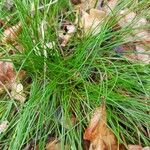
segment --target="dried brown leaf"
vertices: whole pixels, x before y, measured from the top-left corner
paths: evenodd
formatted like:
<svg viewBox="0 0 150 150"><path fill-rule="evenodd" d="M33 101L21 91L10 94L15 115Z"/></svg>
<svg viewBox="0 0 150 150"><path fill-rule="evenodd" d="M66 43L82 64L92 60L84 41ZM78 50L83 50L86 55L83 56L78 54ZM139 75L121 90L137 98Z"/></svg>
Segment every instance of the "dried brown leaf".
<svg viewBox="0 0 150 150"><path fill-rule="evenodd" d="M106 110L105 105L104 103L100 105L102 106L96 109L95 110L88 127L87 128L84 133L84 140L89 140L91 142L89 150L111 150L109 149L115 150L119 149L119 147L117 139L114 134L107 126L106 119L107 121L106 114Z"/></svg>
<svg viewBox="0 0 150 150"><path fill-rule="evenodd" d="M59 33L59 37L61 41L61 46L64 47L66 46L70 39L76 31L76 27L72 24L68 22L64 23L62 23L62 29L64 30L60 30Z"/></svg>
<svg viewBox="0 0 150 150"><path fill-rule="evenodd" d="M2 43L14 43L17 37L17 35L21 32L22 26L21 28L21 24L19 21L19 23L13 26L8 28L4 31L2 39Z"/></svg>
<svg viewBox="0 0 150 150"><path fill-rule="evenodd" d="M13 67L13 64L10 62L8 62L0 61L0 91L2 92L4 88L4 86L9 89L14 81L15 81L15 75L16 75L15 71Z"/></svg>
<svg viewBox="0 0 150 150"><path fill-rule="evenodd" d="M82 11L82 16L80 22L80 27L83 28L83 29L85 33L85 34L92 33L94 35L99 33L101 29L100 28L103 20L106 14L104 11L95 9L91 9L89 13L90 14L86 13L88 12Z"/></svg>
<svg viewBox="0 0 150 150"><path fill-rule="evenodd" d="M23 85L17 81L16 80L16 73L14 69L13 64L12 62L8 62L0 61L0 94L5 90L11 90L10 94L11 98L13 98L21 102L24 102L25 100L25 94L23 92ZM21 77L24 75L19 74L19 77Z"/></svg>
<svg viewBox="0 0 150 150"><path fill-rule="evenodd" d="M142 146L140 145L128 145L128 149L131 150L142 150Z"/></svg>
<svg viewBox="0 0 150 150"><path fill-rule="evenodd" d="M115 8L117 5L118 0L109 0L108 2L103 8L106 12L108 14L112 12Z"/></svg>

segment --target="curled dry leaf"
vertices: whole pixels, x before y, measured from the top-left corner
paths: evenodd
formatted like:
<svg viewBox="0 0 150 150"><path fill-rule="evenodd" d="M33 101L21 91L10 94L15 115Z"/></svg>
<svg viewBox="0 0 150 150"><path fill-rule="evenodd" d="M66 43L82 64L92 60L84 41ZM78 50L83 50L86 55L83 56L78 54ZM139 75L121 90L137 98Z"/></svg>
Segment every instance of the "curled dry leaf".
<svg viewBox="0 0 150 150"><path fill-rule="evenodd" d="M21 102L24 102L25 100L25 96L23 92L23 85L19 83L16 82L16 73L14 69L13 64L12 62L8 62L0 61L0 94L4 92L4 90L11 90L10 96L15 99ZM19 77L23 76L23 72L20 72L19 75Z"/></svg>
<svg viewBox="0 0 150 150"><path fill-rule="evenodd" d="M106 13L104 11L95 9L91 9L89 13L90 14L86 13L88 12L82 11L82 15L80 23L80 27L83 28L83 29L85 33L85 34L92 33L94 35L99 33L100 31L100 27L103 20L106 15Z"/></svg>
<svg viewBox="0 0 150 150"><path fill-rule="evenodd" d="M0 93L3 92L4 88L4 86L9 89L10 89L12 84L15 80L15 75L16 75L15 71L13 67L13 64L10 62L8 62L0 61Z"/></svg>
<svg viewBox="0 0 150 150"><path fill-rule="evenodd" d="M105 10L107 14L111 13L113 11L117 5L118 0L109 0L107 4L103 7L103 10Z"/></svg>
<svg viewBox="0 0 150 150"><path fill-rule="evenodd" d="M0 133L4 132L7 128L8 126L8 121L2 121L4 122L0 123Z"/></svg>
<svg viewBox="0 0 150 150"><path fill-rule="evenodd" d="M66 46L70 39L76 31L76 27L72 24L65 24L61 27L65 30L60 30L59 33L59 37L61 41L61 46L64 47Z"/></svg>
<svg viewBox="0 0 150 150"><path fill-rule="evenodd" d="M22 26L21 28L21 24L19 21L19 23L13 26L8 28L4 31L2 39L2 43L14 43L17 37L17 35L21 32Z"/></svg>
<svg viewBox="0 0 150 150"><path fill-rule="evenodd" d="M107 121L106 114L106 110L104 102L99 108L95 109L94 113L88 126L84 133L84 140L89 140L91 142L89 150L115 150L119 149L119 147L117 139L112 131L107 127L107 124L106 119Z"/></svg>
<svg viewBox="0 0 150 150"><path fill-rule="evenodd" d="M142 146L140 145L128 145L128 149L131 150L142 150Z"/></svg>

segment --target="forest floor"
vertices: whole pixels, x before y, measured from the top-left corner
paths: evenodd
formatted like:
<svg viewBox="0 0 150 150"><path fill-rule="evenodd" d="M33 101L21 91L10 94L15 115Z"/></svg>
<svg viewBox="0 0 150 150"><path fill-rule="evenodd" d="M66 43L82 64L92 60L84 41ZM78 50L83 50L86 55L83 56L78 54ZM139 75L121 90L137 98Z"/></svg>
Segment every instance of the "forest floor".
<svg viewBox="0 0 150 150"><path fill-rule="evenodd" d="M150 1L146 0L37 0L33 1L23 0L2 0L0 3L0 149L3 150L61 150L123 150L127 149L132 150L150 150L150 46Z"/></svg>

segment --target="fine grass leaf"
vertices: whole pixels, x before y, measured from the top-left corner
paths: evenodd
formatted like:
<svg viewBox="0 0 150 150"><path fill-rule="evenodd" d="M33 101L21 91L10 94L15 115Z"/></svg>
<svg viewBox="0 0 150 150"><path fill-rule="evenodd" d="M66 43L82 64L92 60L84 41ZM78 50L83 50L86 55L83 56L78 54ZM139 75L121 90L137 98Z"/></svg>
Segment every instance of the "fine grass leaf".
<svg viewBox="0 0 150 150"><path fill-rule="evenodd" d="M62 146L61 147L61 142L58 142L55 138L55 140L49 142L46 146L46 150L60 150ZM66 144L63 149L65 150L69 150L69 148Z"/></svg>

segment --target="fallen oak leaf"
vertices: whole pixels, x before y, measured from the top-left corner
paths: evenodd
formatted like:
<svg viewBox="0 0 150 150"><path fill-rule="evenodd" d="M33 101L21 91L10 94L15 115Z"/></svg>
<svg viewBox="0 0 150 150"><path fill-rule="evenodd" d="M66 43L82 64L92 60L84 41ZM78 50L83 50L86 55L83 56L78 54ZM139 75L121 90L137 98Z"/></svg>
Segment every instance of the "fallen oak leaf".
<svg viewBox="0 0 150 150"><path fill-rule="evenodd" d="M95 9L90 9L90 16L94 18L98 18L96 19L101 20L106 16L106 12L101 10Z"/></svg>
<svg viewBox="0 0 150 150"><path fill-rule="evenodd" d="M3 88L4 90L3 86L5 85L7 89L11 88L12 83L15 81L15 76L16 74L14 69L13 66L12 62L8 62L0 61L0 93L3 92Z"/></svg>
<svg viewBox="0 0 150 150"><path fill-rule="evenodd" d="M119 145L117 139L112 131L107 127L106 122L107 118L106 117L106 107L104 102L102 102L101 106L94 111L93 115L89 124L87 128L84 133L83 139L85 140L89 140L91 142L89 150L115 150L119 149Z"/></svg>
<svg viewBox="0 0 150 150"><path fill-rule="evenodd" d="M59 31L59 38L61 42L61 46L64 47L65 47L73 35L76 31L76 27L72 24L68 22L64 23L62 23L62 27L61 28L63 29Z"/></svg>
<svg viewBox="0 0 150 150"><path fill-rule="evenodd" d="M92 9L88 12L90 13L84 12L86 11L82 11L82 16L80 22L80 27L83 28L83 29L86 35L87 34L92 33L94 35L99 33L101 29L100 30L101 24L106 15L106 13L104 11L95 9Z"/></svg>
<svg viewBox="0 0 150 150"><path fill-rule="evenodd" d="M21 32L22 28L20 21L19 23L11 27L9 27L3 32L2 43L14 43L16 39L18 34Z"/></svg>
<svg viewBox="0 0 150 150"><path fill-rule="evenodd" d="M25 99L25 94L23 92L23 85L20 83L16 81L16 73L14 69L13 64L12 62L8 62L0 61L0 94L4 92L4 90L11 90L10 94L9 95L10 97L15 99L21 102L22 103L24 102L26 98ZM22 71L18 74L21 79L25 74L26 73Z"/></svg>
<svg viewBox="0 0 150 150"><path fill-rule="evenodd" d="M117 5L118 0L109 0L106 5L102 8L107 14L111 13L115 8Z"/></svg>
<svg viewBox="0 0 150 150"><path fill-rule="evenodd" d="M142 150L142 146L140 145L130 145L132 144L128 145L128 149L131 150Z"/></svg>

